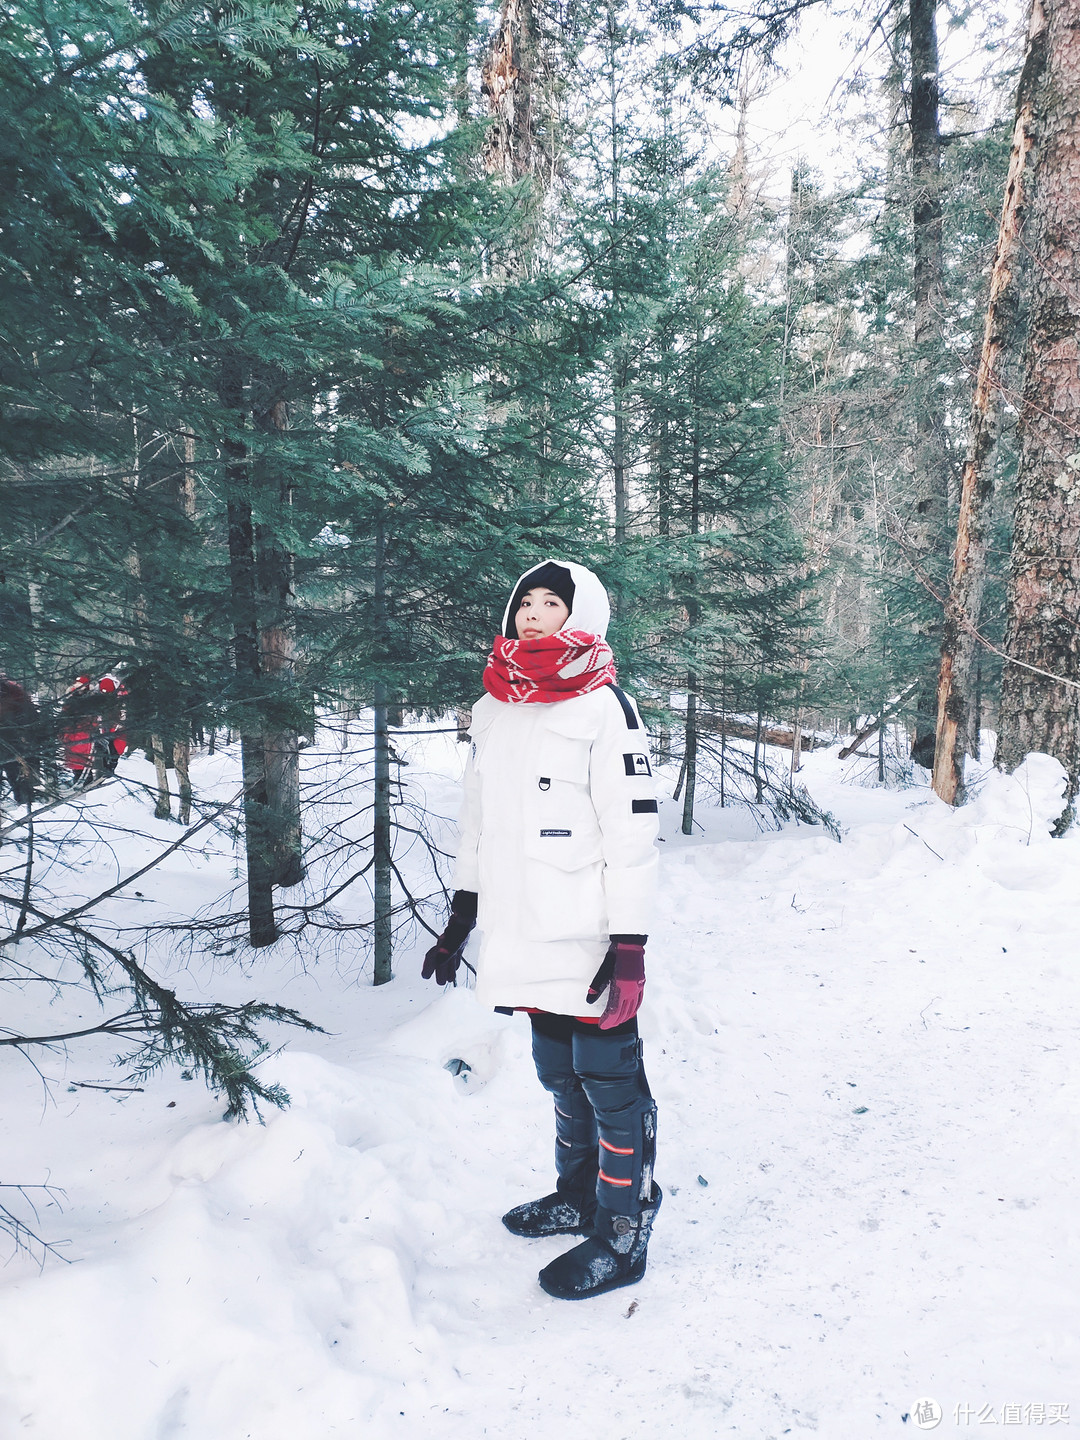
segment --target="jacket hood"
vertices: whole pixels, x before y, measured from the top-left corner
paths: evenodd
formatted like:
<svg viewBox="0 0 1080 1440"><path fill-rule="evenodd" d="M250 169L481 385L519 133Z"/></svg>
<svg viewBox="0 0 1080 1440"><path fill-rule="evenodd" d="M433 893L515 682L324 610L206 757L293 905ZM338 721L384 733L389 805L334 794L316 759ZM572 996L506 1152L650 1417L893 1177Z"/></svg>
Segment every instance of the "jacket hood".
<svg viewBox="0 0 1080 1440"><path fill-rule="evenodd" d="M531 587L524 584L529 577L549 564L560 566L569 572L574 585L574 600L570 615L562 628L577 630L605 638L610 618L610 605L606 590L596 575L590 569L571 561L560 559L546 559L535 564L522 574L512 588L502 619L501 633L508 638L516 638L516 629L510 629L511 606L519 593Z"/></svg>

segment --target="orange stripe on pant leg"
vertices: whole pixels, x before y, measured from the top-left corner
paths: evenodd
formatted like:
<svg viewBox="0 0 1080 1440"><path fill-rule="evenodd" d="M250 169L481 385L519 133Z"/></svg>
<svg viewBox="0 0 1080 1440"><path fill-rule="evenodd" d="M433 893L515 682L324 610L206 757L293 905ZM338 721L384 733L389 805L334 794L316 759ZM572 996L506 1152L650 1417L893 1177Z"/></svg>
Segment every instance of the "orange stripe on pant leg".
<svg viewBox="0 0 1080 1440"><path fill-rule="evenodd" d="M629 1187L633 1183L631 1179L620 1179L608 1176L601 1168L599 1171L599 1178L609 1184L620 1187Z"/></svg>
<svg viewBox="0 0 1080 1440"><path fill-rule="evenodd" d="M621 1155L634 1155L634 1147L622 1148L613 1146L601 1138L599 1142L602 1147L611 1153Z"/></svg>

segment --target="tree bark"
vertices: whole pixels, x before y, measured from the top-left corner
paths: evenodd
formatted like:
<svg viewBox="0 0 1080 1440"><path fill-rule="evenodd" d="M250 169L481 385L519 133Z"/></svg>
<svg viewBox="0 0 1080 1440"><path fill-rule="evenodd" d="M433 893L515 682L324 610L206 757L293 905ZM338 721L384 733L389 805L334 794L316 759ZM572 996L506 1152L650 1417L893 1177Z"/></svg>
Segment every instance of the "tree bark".
<svg viewBox="0 0 1080 1440"><path fill-rule="evenodd" d="M793 788L795 775L801 770L801 759L803 738L802 715L801 710L797 712L792 735L792 755L789 770L789 790Z"/></svg>
<svg viewBox="0 0 1080 1440"><path fill-rule="evenodd" d="M296 885L303 877L298 735L294 723L271 720L264 725L263 739L270 841L269 861L274 885L285 887ZM263 676L274 684L282 703L294 685L296 660L294 636L289 614L292 598L293 558L273 528L261 525L257 528L256 605L264 620L259 633L260 666ZM287 423L286 404L273 386L255 416L255 423L268 432L284 431ZM277 517L280 530L292 502L288 486L268 475L264 488L263 502Z"/></svg>
<svg viewBox="0 0 1080 1440"><path fill-rule="evenodd" d="M1019 84L1009 166L999 226L980 359L972 405L967 453L962 476L957 535L949 599L945 609L937 702L937 735L933 780L934 791L949 804L963 804L963 755L978 753L980 719L972 708L972 665L977 643L973 628L978 626L984 589L995 480L995 461L1000 427L999 370L1015 332L1020 296L1021 235L1025 219L1026 173L1036 137L1036 101L1045 63L1047 26L1042 0L1032 0L1025 63Z"/></svg>
<svg viewBox="0 0 1080 1440"><path fill-rule="evenodd" d="M492 119L483 148L483 161L488 172L502 177L505 182L513 183L531 174L533 170L535 88L538 50L536 20L531 0L502 0L499 24L481 74L482 91L487 98Z"/></svg>
<svg viewBox="0 0 1080 1440"><path fill-rule="evenodd" d="M389 756L386 694L385 687L379 683L376 687L374 703L374 830L373 838L374 880L374 985L380 985L392 980L392 933L391 834Z"/></svg>
<svg viewBox="0 0 1080 1440"><path fill-rule="evenodd" d="M612 459L614 498L614 527L616 544L621 546L626 539L628 519L628 500L626 470L626 424L624 410L624 398L628 366L624 358L620 356L616 363L613 379L613 422Z"/></svg>
<svg viewBox="0 0 1080 1440"><path fill-rule="evenodd" d="M192 722L190 715L182 715L180 729L173 739L173 755L179 795L178 816L179 823L185 826L190 825L192 794L190 775L190 765ZM193 433L187 432L181 436L180 446L181 466L178 487L178 496L181 509L189 521L194 522L196 517L195 462L195 442ZM190 638L195 632L194 617L188 612L184 617L184 635Z"/></svg>
<svg viewBox="0 0 1080 1440"><path fill-rule="evenodd" d="M688 835L692 834L696 787L698 744L698 677L693 668L688 671L688 688L685 736L685 790L683 802L682 833ZM700 530L700 441L695 408L694 432L692 442L691 481L691 500L689 520L689 532L695 536ZM701 619L701 607L695 598L687 601L687 632L692 646L695 630Z"/></svg>
<svg viewBox="0 0 1080 1440"><path fill-rule="evenodd" d="M476 32L476 0L458 0L454 57L455 69L454 100L455 113L460 124L467 122L471 107L470 67L470 44Z"/></svg>
<svg viewBox="0 0 1080 1440"><path fill-rule="evenodd" d="M180 824L186 826L190 824L191 818L192 788L190 778L190 741L177 741L174 746L174 763L179 795L178 820Z"/></svg>
<svg viewBox="0 0 1080 1440"><path fill-rule="evenodd" d="M157 792L154 815L160 819L171 818L171 796L163 738L159 735L151 735L150 742L155 772Z"/></svg>
<svg viewBox="0 0 1080 1440"><path fill-rule="evenodd" d="M387 693L385 683L381 680L376 683L374 698L374 822L373 845L374 893L374 985L381 985L392 980L392 875L390 785L390 760L387 718ZM386 609L385 586L385 536L381 519L376 526L375 546L374 593L379 659L384 660Z"/></svg>
<svg viewBox="0 0 1080 1440"><path fill-rule="evenodd" d="M763 714L759 703L756 715L753 757L753 776L755 784L755 803L760 805L763 800L763 781L760 768L761 745Z"/></svg>
<svg viewBox="0 0 1080 1440"><path fill-rule="evenodd" d="M698 738L697 713L697 676L691 671L688 675L688 685L683 772L685 784L681 830L684 835L691 835L693 826L697 764Z"/></svg>
<svg viewBox="0 0 1080 1440"><path fill-rule="evenodd" d="M936 30L936 0L909 0L911 81L909 118L913 195L914 395L917 414L913 452L912 501L905 525L908 540L922 562L942 551L947 520L949 471L943 394L940 379L944 296L942 250L941 139L939 125L939 66ZM932 767L936 713L937 665L927 669L917 698L918 731L913 753L920 764ZM936 631L936 621L931 621L924 633Z"/></svg>
<svg viewBox="0 0 1080 1440"><path fill-rule="evenodd" d="M1047 59L1032 210L1034 277L1025 360L1025 384L1020 426L1021 444L1009 586L1005 650L1010 661L1004 671L997 765L1010 772L1033 750L1058 757L1069 775L1066 807L1055 829L1060 835L1072 822L1080 772L1080 460L1080 0L1053 0L1048 5Z"/></svg>
<svg viewBox="0 0 1080 1440"><path fill-rule="evenodd" d="M242 694L240 729L245 827L246 870L250 943L256 947L272 944L278 937L273 901L273 878L264 746L258 700L261 676L256 591L256 565L252 508L247 496L249 482L247 448L240 432L244 410L243 378L238 361L228 359L223 366L220 387L221 403L231 411L231 428L223 442L228 490L227 512L234 664Z"/></svg>

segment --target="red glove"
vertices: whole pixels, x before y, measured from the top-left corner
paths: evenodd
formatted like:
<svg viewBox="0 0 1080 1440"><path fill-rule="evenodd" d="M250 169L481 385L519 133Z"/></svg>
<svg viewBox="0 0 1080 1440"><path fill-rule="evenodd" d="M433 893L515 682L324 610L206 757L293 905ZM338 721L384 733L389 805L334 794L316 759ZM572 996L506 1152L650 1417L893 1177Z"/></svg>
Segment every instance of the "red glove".
<svg viewBox="0 0 1080 1440"><path fill-rule="evenodd" d="M454 981L462 959L462 952L469 935L476 922L478 899L476 892L456 891L453 897L450 916L446 928L433 947L426 953L422 969L422 978L427 979L433 975L440 987Z"/></svg>
<svg viewBox="0 0 1080 1440"><path fill-rule="evenodd" d="M644 950L647 937L642 935L611 936L611 942L600 968L591 983L587 996L589 1004L596 1002L606 985L608 989L607 1005L599 1022L600 1029L610 1029L626 1022L636 1015L641 1005L645 983Z"/></svg>

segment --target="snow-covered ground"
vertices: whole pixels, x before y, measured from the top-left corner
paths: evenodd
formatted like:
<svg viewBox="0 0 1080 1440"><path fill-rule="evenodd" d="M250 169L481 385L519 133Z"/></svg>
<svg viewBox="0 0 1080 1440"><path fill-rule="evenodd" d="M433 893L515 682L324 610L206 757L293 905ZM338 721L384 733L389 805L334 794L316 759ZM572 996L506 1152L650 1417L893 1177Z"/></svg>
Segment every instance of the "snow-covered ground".
<svg viewBox="0 0 1080 1440"><path fill-rule="evenodd" d="M666 1193L642 1284L576 1305L549 1299L534 1276L568 1241L524 1242L503 1231L501 1212L552 1187L550 1106L531 1069L527 1020L483 1013L465 988L441 994L418 978L422 938L397 954L395 983L375 990L355 936L223 956L151 948L147 964L187 997L279 999L326 1027L326 1035L275 1033L284 1048L262 1065L293 1097L261 1126L221 1121L222 1101L170 1070L131 1093L68 1087L124 1083L108 1062L117 1042L90 1042L36 1056L43 1077L15 1052L0 1051L5 1100L4 1182L60 1186L62 1208L43 1199L38 1228L72 1263L16 1256L0 1274L0 1437L4 1440L319 1440L335 1436L599 1440L731 1434L751 1440L815 1431L833 1440L915 1432L936 1400L942 1435L1008 1424L1034 1429L1080 1422L1080 1160L1078 940L1080 837L1048 838L1062 789L1059 767L1036 755L1011 779L989 774L973 804L952 814L922 787L894 791L852 783L867 761L838 762L834 750L805 757L805 781L846 830L841 845L813 826L762 832L746 810L703 810L703 834L681 838L675 804L662 805L662 915L647 948L646 1065L661 1112L657 1176ZM72 872L46 876L58 894L95 893L177 837L176 825L150 819L146 795L109 785L91 799L103 829ZM227 835L204 831L196 855L177 854L107 910L118 926L203 907L237 883ZM410 795L439 814L452 814L459 756L451 736L403 737ZM326 820L356 767L325 740L304 762ZM227 754L195 766L200 796L231 793L237 762ZM472 1066L469 1089L444 1068L455 1057ZM134 818L144 839L120 833Z"/></svg>

